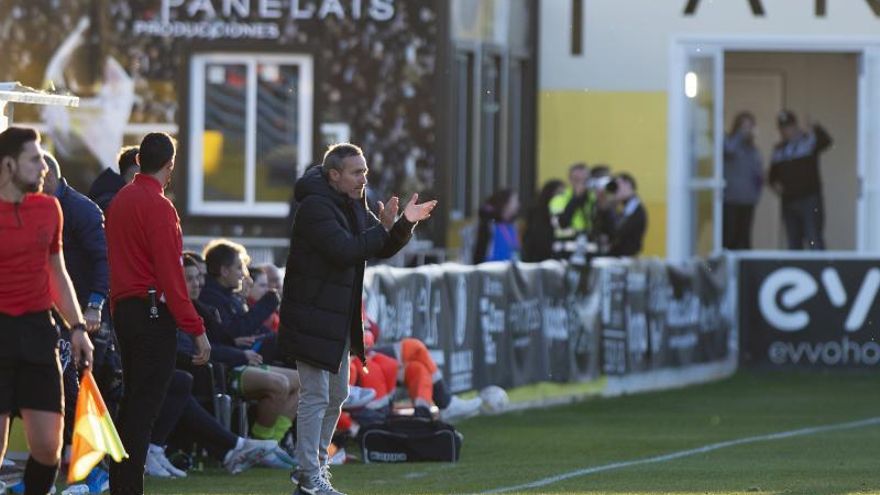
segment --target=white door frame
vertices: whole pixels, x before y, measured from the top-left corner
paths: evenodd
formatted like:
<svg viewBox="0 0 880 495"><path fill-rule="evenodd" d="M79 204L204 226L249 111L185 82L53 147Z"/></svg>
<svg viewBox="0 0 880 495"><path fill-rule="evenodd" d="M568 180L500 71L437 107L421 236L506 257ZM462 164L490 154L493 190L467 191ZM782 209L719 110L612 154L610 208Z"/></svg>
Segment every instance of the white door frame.
<svg viewBox="0 0 880 495"><path fill-rule="evenodd" d="M778 36L746 35L725 36L681 35L672 37L669 50L668 111L667 259L683 260L693 256L690 235L692 216L689 183L691 179L686 158L685 111L688 102L683 90L683 77L687 63L688 46L706 45L723 51L759 51L853 53L860 55L858 80L857 151L857 172L859 179L859 195L857 199L856 251L860 253L880 252L880 226L869 222L870 214L869 205L880 206L880 138L870 139L870 132L880 133L880 37L800 36ZM716 137L723 132L719 127L716 131ZM715 251L720 252L721 246L716 244Z"/></svg>

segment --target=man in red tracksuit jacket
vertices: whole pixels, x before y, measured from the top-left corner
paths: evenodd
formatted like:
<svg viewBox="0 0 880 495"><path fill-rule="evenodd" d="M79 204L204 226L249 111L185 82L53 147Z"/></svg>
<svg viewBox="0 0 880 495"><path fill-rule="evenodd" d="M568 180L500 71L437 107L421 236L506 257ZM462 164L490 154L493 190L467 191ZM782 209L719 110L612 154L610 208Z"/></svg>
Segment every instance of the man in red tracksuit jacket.
<svg viewBox="0 0 880 495"><path fill-rule="evenodd" d="M130 457L121 463L111 463L110 488L113 495L143 495L143 473L153 424L157 417L175 367L177 327L193 336L196 349L193 364L204 364L210 357L210 345L205 334L204 324L189 298L182 269L182 236L176 209L163 193L172 176L175 154L174 141L165 133L150 133L142 139L137 156L141 171L132 182L120 190L109 208L106 222L112 310L122 358L124 391L117 422L120 437Z"/></svg>

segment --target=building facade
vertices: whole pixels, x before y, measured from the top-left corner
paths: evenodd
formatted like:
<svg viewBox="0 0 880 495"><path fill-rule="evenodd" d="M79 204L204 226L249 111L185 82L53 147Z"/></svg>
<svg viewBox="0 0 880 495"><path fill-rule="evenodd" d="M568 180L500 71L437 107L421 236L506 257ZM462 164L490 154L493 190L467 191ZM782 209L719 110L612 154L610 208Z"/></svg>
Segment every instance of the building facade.
<svg viewBox="0 0 880 495"><path fill-rule="evenodd" d="M120 144L135 144L146 131L166 131L178 137L179 149L173 193L187 235L260 239L263 246L283 246L289 227L288 208L294 180L311 164L317 163L329 143L349 140L363 146L370 166L370 192L378 198L413 192L440 199L442 212L422 232L441 245L456 227L445 220L468 217L485 193L512 182L531 192L534 173L534 108L536 81L536 1L530 0L67 0L24 0L0 3L0 34L6 54L0 68L0 78L43 89L50 86L81 97L79 109L17 107L13 121L40 125L46 131L71 183L83 190L103 168L112 166Z"/></svg>
<svg viewBox="0 0 880 495"><path fill-rule="evenodd" d="M880 181L880 119L880 3L872 0L841 2L790 0L671 1L635 0L564 0L540 2L538 182L564 175L570 162L607 163L615 170L631 172L638 180L639 192L650 215L645 254L680 258L717 252L721 246L721 215L724 190L722 141L736 112L746 110L756 114L759 132L756 137L766 168L774 145L779 139L774 116L785 107L795 112L802 124L821 123L834 138L833 148L821 156L828 249L880 252L880 226L876 219ZM785 245L777 197L765 186L757 208L753 236L756 249L778 249Z"/></svg>

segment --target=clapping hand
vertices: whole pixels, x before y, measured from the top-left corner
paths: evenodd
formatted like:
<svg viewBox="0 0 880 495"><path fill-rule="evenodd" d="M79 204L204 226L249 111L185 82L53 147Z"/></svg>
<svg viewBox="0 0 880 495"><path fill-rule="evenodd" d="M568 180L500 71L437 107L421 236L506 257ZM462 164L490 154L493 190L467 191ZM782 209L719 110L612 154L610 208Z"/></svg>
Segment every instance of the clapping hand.
<svg viewBox="0 0 880 495"><path fill-rule="evenodd" d="M378 205L379 213L378 217L386 231L390 231L393 226L399 210L399 197L393 196L384 204L379 200Z"/></svg>
<svg viewBox="0 0 880 495"><path fill-rule="evenodd" d="M426 220L430 217L433 210L437 204L437 200L428 201L417 205L418 194L414 193L405 207L404 211L404 215L409 222L414 223L421 221Z"/></svg>

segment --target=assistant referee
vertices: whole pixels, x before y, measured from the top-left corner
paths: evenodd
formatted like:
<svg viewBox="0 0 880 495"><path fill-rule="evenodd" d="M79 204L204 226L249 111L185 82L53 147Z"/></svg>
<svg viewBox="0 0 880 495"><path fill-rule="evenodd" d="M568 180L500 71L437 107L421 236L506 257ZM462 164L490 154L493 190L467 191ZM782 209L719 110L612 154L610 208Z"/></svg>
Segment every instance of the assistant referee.
<svg viewBox="0 0 880 495"><path fill-rule="evenodd" d="M31 128L11 127L0 133L0 282L0 464L5 454L10 413L20 411L30 451L24 474L25 494L47 494L53 486L60 461L64 404L57 328L49 310L54 307L71 326L71 341L75 362L82 367L90 366L93 347L85 331L84 321L65 267L62 249L63 217L57 199L40 193L48 169L40 145L39 134Z"/></svg>
<svg viewBox="0 0 880 495"><path fill-rule="evenodd" d="M175 365L177 327L193 336L196 348L194 364L206 364L211 353L203 322L189 299L182 268L182 237L178 215L171 201L164 196L164 188L170 183L174 167L175 145L171 137L163 133L151 133L144 137L139 147L137 158L141 171L132 182L121 189L110 205L106 221L112 312L122 358L124 391L117 422L120 437L130 457L121 463L110 463L110 487L112 495L140 495L144 493L143 483L144 467L152 428L164 399Z"/></svg>

